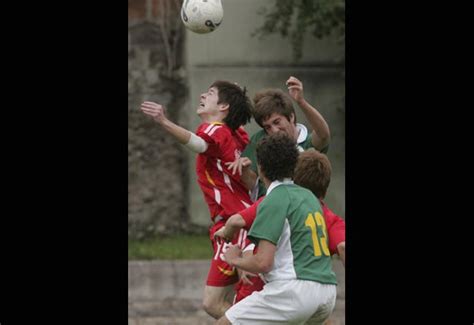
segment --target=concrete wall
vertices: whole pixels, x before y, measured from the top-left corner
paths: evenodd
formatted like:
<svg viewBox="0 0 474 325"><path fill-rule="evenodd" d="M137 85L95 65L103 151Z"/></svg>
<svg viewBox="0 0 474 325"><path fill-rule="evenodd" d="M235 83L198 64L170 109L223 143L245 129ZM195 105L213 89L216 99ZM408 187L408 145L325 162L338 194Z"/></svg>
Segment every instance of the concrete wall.
<svg viewBox="0 0 474 325"><path fill-rule="evenodd" d="M203 292L209 266L209 260L185 260L181 261L129 261L128 266L128 310L129 324L147 324L151 325L162 324L207 324L214 324L214 320L203 311L201 304ZM333 269L336 274L338 283L336 305L331 318L331 325L345 325L345 269L338 258L333 258Z"/></svg>
<svg viewBox="0 0 474 325"><path fill-rule="evenodd" d="M333 166L333 174L326 201L333 210L342 217L345 218L345 123L344 44L332 39L318 40L306 34L302 58L297 64L293 61L290 41L275 34L261 40L250 35L262 24L262 17L256 13L261 6L274 4L274 0L223 0L224 18L222 25L210 34L196 34L186 30L186 66L190 88L190 97L185 109L189 109L190 113L185 122L190 129L194 130L199 123L199 119L194 113L198 103L199 96L215 79L225 79L234 81L248 88L251 97L261 88L281 88L286 91L285 82L291 74L303 81L305 97L311 104L317 108L326 119L331 129L332 139L328 155ZM189 211L193 222L204 225L209 224L209 213L196 181L194 162L190 164L189 179L190 199ZM258 125L253 121L246 129L251 135L258 129ZM298 121L309 125L296 107ZM195 158L194 154L188 153L191 163Z"/></svg>

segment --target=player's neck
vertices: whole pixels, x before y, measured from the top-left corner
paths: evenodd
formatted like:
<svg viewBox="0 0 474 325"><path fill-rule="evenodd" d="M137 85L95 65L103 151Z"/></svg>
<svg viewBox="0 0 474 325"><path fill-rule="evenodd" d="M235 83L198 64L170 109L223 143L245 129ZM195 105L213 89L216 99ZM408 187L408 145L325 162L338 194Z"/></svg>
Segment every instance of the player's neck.
<svg viewBox="0 0 474 325"><path fill-rule="evenodd" d="M209 115L211 114L201 114L200 117L202 122L205 123L214 123L212 122L224 123L224 118L226 117L222 114L215 114Z"/></svg>
<svg viewBox="0 0 474 325"><path fill-rule="evenodd" d="M265 177L263 173L261 173L260 176L260 178L264 184L266 189L268 189L272 183L273 182L269 180L269 179Z"/></svg>

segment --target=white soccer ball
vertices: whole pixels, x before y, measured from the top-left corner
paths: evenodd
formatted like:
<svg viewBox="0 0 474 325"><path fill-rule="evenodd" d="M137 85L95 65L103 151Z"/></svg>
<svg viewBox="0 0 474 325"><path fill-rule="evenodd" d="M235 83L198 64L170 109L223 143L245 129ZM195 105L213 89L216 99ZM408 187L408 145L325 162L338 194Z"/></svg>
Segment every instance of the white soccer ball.
<svg viewBox="0 0 474 325"><path fill-rule="evenodd" d="M223 18L223 9L221 0L184 0L181 10L181 18L185 26L190 30L196 33L202 34L211 32L218 28L222 22Z"/></svg>

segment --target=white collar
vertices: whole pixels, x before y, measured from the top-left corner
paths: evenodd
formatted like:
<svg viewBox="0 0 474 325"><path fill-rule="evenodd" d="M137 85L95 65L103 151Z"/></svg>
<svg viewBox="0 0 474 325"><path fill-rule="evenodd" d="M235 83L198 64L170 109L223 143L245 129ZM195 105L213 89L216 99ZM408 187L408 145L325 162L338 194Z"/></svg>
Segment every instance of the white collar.
<svg viewBox="0 0 474 325"><path fill-rule="evenodd" d="M296 125L296 129L299 130L299 134L297 140L297 144L299 144L305 141L307 137L308 133L308 131L305 125L298 123Z"/></svg>
<svg viewBox="0 0 474 325"><path fill-rule="evenodd" d="M285 185L294 184L293 180L290 178L285 178L284 177L283 182L281 182L277 180L273 181L270 185L267 190L266 195L270 194L271 191L278 186L283 184Z"/></svg>

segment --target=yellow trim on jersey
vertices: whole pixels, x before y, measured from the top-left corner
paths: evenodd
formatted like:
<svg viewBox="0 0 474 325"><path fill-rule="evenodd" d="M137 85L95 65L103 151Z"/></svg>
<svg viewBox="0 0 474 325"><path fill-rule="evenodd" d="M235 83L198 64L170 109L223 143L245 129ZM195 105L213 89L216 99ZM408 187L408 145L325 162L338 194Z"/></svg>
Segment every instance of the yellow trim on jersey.
<svg viewBox="0 0 474 325"><path fill-rule="evenodd" d="M235 268L234 268L231 270L227 270L219 266L218 267L219 271L223 273L224 275L231 276L235 274L236 272L235 273Z"/></svg>
<svg viewBox="0 0 474 325"><path fill-rule="evenodd" d="M205 170L205 174L207 178L207 180L210 181L208 182L214 186L216 186L215 183L207 171L208 170Z"/></svg>

